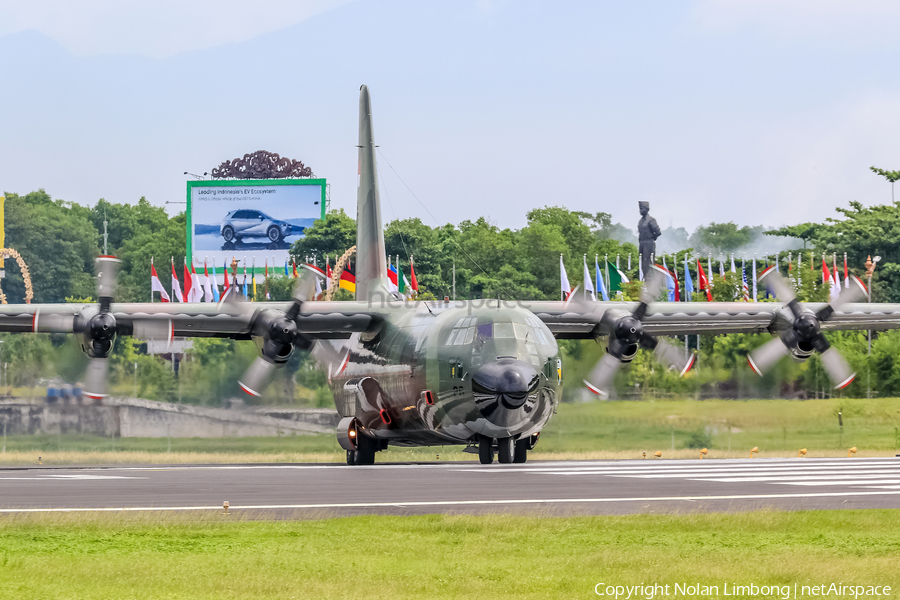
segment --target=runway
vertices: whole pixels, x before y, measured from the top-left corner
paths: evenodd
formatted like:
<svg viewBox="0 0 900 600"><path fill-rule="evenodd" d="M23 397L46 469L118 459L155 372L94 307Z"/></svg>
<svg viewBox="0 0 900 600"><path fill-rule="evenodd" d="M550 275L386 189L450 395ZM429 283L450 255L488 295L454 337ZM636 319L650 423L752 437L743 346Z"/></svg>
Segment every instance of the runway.
<svg viewBox="0 0 900 600"><path fill-rule="evenodd" d="M59 468L47 467L8 467L0 469L0 514L19 512L75 511L220 511L227 500L230 512L276 517L315 515L467 513L539 511L544 514L619 514L647 512L737 511L767 508L784 509L900 508L900 458L858 458L818 459L792 459L595 461L535 462L519 465L482 465L470 463L382 464L365 468L331 464L265 465L223 465Z"/></svg>

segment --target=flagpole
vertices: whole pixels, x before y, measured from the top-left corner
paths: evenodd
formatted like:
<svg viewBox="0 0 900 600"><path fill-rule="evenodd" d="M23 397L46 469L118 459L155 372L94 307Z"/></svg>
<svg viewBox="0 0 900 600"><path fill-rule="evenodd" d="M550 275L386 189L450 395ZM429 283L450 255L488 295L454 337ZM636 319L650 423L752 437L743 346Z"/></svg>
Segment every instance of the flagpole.
<svg viewBox="0 0 900 600"><path fill-rule="evenodd" d="M607 292L611 299L612 298L611 293L612 291L610 287L611 279L610 281L609 267L608 254L605 254L605 268L607 287Z"/></svg>
<svg viewBox="0 0 900 600"><path fill-rule="evenodd" d="M151 286L150 303L153 303L154 301L152 285L152 275L151 278ZM153 258L151 255L151 274L154 263Z"/></svg>

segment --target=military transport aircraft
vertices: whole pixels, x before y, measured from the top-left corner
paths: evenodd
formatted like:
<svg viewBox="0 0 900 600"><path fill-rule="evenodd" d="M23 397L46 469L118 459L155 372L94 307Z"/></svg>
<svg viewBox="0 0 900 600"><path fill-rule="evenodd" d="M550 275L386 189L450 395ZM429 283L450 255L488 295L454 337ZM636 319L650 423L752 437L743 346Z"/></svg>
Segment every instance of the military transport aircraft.
<svg viewBox="0 0 900 600"><path fill-rule="evenodd" d="M22 333L72 333L81 337L82 349L90 358L84 394L99 400L106 394L107 360L117 335L131 335L143 339L170 339L174 336L216 337L257 340L261 354L240 380L243 391L260 396L273 369L285 363L294 351L309 351L327 372L340 420L336 435L350 465L372 465L376 452L391 446L465 445L478 451L482 463L492 463L496 452L501 463L523 463L558 406L564 377L557 339L607 339L607 352L583 383L594 393L604 395L621 365L630 361L640 348L654 351L658 359L684 374L695 360L658 337L669 335L769 332L779 336L749 355L750 366L761 375L785 355L803 361L817 350L835 387L844 387L854 378L845 360L827 343L823 330L900 328L900 304L854 304L866 291L858 278L833 304L799 304L790 287L772 268L762 278L775 289L781 303L655 303L665 272L655 271L648 277L641 302L525 301L476 300L464 301L405 301L389 293L369 92L365 85L360 89L359 115L356 300L351 302L305 301L313 296L313 277L300 277L291 303L249 303L227 298L218 305L161 303L114 303L116 258L98 257L98 304L3 305L0 309L0 331Z"/></svg>

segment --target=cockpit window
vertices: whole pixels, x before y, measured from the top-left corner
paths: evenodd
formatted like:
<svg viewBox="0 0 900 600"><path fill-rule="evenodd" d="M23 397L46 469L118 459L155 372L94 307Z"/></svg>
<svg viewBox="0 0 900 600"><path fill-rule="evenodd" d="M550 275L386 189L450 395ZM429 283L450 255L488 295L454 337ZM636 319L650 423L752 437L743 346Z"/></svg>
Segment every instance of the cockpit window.
<svg viewBox="0 0 900 600"><path fill-rule="evenodd" d="M477 326L477 331L479 339L491 339L493 336L493 323L485 323Z"/></svg>

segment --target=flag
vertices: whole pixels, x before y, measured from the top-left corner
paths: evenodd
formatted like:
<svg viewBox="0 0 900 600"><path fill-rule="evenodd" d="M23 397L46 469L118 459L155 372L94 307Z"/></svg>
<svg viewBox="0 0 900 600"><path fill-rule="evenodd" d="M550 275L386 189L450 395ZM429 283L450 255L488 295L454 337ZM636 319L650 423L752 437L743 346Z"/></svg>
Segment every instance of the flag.
<svg viewBox="0 0 900 600"><path fill-rule="evenodd" d="M410 257L411 284L411 288L417 296L419 292L419 288L416 276L414 269L413 258L411 255Z"/></svg>
<svg viewBox="0 0 900 600"><path fill-rule="evenodd" d="M184 300L180 284L175 271L174 266L174 258L171 262L172 278L172 292L173 296L176 300L180 302L184 302Z"/></svg>
<svg viewBox="0 0 900 600"><path fill-rule="evenodd" d="M830 275L829 270L825 261L824 254L822 260L822 281L824 285L829 282L831 278Z"/></svg>
<svg viewBox="0 0 900 600"><path fill-rule="evenodd" d="M770 287L767 281L765 289L765 299L770 299ZM777 274L778 271L778 256L776 255L775 266L775 270ZM767 256L766 259L764 271L768 270L769 267L768 258Z"/></svg>
<svg viewBox="0 0 900 600"><path fill-rule="evenodd" d="M668 302L678 301L677 284L677 280L672 272L668 268L666 263L665 256L663 256L663 268L668 274L666 281L666 287L668 291Z"/></svg>
<svg viewBox="0 0 900 600"><path fill-rule="evenodd" d="M398 282L397 272L395 268L392 264L388 264L388 271L387 273L389 281L389 292L395 292L399 293L399 289Z"/></svg>
<svg viewBox="0 0 900 600"><path fill-rule="evenodd" d="M735 255L731 254L730 263L730 272L732 273L736 273L736 270L734 260L734 256Z"/></svg>
<svg viewBox="0 0 900 600"><path fill-rule="evenodd" d="M213 264L213 272L211 280L212 289L213 293L213 298L214 302L218 303L220 299L220 295L219 288L217 280L217 274L215 264ZM226 276L227 279L227 273Z"/></svg>
<svg viewBox="0 0 900 600"><path fill-rule="evenodd" d="M400 267L400 257L401 256L397 255L397 266L398 282L397 280L398 291L402 296L407 296L409 289L409 284L407 280Z"/></svg>
<svg viewBox="0 0 900 600"><path fill-rule="evenodd" d="M692 295L694 292L694 287L688 264L687 253L685 253L684 262L684 288L687 302L692 300Z"/></svg>
<svg viewBox="0 0 900 600"><path fill-rule="evenodd" d="M242 291L245 298L248 297L247 271L246 266L246 262L244 262L244 269L242 285Z"/></svg>
<svg viewBox="0 0 900 600"><path fill-rule="evenodd" d="M326 290L332 289L332 271L326 255ZM294 270L296 274L296 263L294 263Z"/></svg>
<svg viewBox="0 0 900 600"><path fill-rule="evenodd" d="M192 302L198 303L202 301L203 293L202 285L200 277L196 272L192 261L191 266L191 288L189 301Z"/></svg>
<svg viewBox="0 0 900 600"><path fill-rule="evenodd" d="M223 271L224 279L223 295L229 291L230 287L228 270L228 266L226 261Z"/></svg>
<svg viewBox="0 0 900 600"><path fill-rule="evenodd" d="M758 296L757 273L756 258L754 254L752 265L752 298L755 303Z"/></svg>
<svg viewBox="0 0 900 600"><path fill-rule="evenodd" d="M839 296L841 288L841 284L839 274L837 270L836 259L836 254L833 254L833 260L830 285L830 295L832 300L835 300Z"/></svg>
<svg viewBox="0 0 900 600"><path fill-rule="evenodd" d="M750 302L749 289L746 275L745 264L742 259L742 301L746 302Z"/></svg>
<svg viewBox="0 0 900 600"><path fill-rule="evenodd" d="M211 282L209 276L206 261L204 261L204 274L202 278L203 282L204 300L209 303L212 302L216 302L216 298L214 294Z"/></svg>
<svg viewBox="0 0 900 600"><path fill-rule="evenodd" d="M697 263L698 269L698 283L700 288L706 292L707 300L712 303L713 300L707 276L702 267L702 265L698 259Z"/></svg>
<svg viewBox="0 0 900 600"><path fill-rule="evenodd" d="M267 258L265 262L264 275L264 293L266 300L269 300L270 298L268 286L268 277ZM274 270L274 263L273 268Z"/></svg>
<svg viewBox="0 0 900 600"><path fill-rule="evenodd" d="M345 266L341 273L339 283L339 287L347 290L352 293L355 293L356 289L356 282L355 275L349 262Z"/></svg>
<svg viewBox="0 0 900 600"><path fill-rule="evenodd" d="M638 256L639 281L643 281L644 279L644 274L642 268L642 255L640 252Z"/></svg>
<svg viewBox="0 0 900 600"><path fill-rule="evenodd" d="M594 288L586 262L586 255L583 255L583 266L584 288L585 298L589 292L592 301L596 301L596 298Z"/></svg>
<svg viewBox="0 0 900 600"><path fill-rule="evenodd" d="M185 257L184 260L183 272L184 286L184 295L185 301L189 303L193 301L193 295L192 291L193 281Z"/></svg>
<svg viewBox="0 0 900 600"><path fill-rule="evenodd" d="M170 302L170 298L159 279L157 272L153 263L153 259L151 257L151 302L153 298L153 292L159 292L161 301L164 302Z"/></svg>
<svg viewBox="0 0 900 600"><path fill-rule="evenodd" d="M617 269L613 263L607 260L607 264L609 271L609 287L608 291L610 294L622 292L622 284L629 283L629 279L621 270Z"/></svg>
<svg viewBox="0 0 900 600"><path fill-rule="evenodd" d="M848 270L847 263L847 255L848 254L844 253L844 287L849 289L850 283Z"/></svg>
<svg viewBox="0 0 900 600"><path fill-rule="evenodd" d="M721 253L720 255L720 276L723 280L725 278L724 261L724 257L723 259Z"/></svg>
<svg viewBox="0 0 900 600"><path fill-rule="evenodd" d="M255 260L254 258L251 269L252 289L252 300L255 301L257 300L257 284L255 276Z"/></svg>
<svg viewBox="0 0 900 600"><path fill-rule="evenodd" d="M289 277L290 275L288 266L288 262L287 258L285 258L284 269L284 275L285 277Z"/></svg>
<svg viewBox="0 0 900 600"><path fill-rule="evenodd" d="M560 258L560 266L561 288L561 295L563 301L568 300L569 296L571 293L571 287L568 279L566 270L563 261L563 256L561 253Z"/></svg>
<svg viewBox="0 0 900 600"><path fill-rule="evenodd" d="M598 263L597 257L595 254L595 275L597 283L597 288L601 295L603 301L609 301L609 296L606 287L605 282Z"/></svg>

